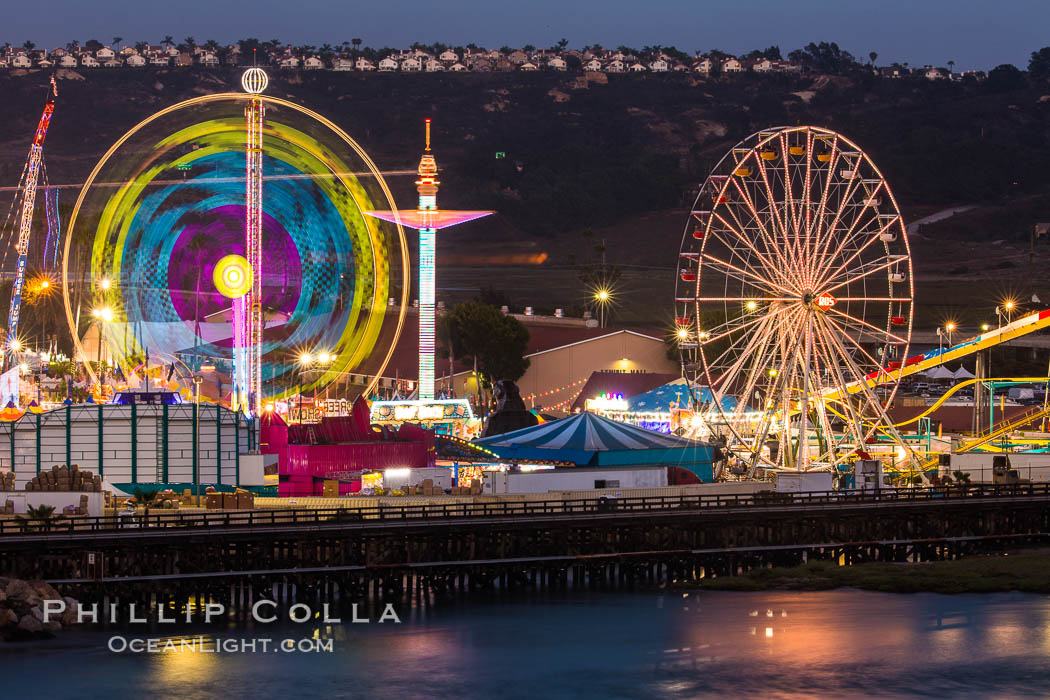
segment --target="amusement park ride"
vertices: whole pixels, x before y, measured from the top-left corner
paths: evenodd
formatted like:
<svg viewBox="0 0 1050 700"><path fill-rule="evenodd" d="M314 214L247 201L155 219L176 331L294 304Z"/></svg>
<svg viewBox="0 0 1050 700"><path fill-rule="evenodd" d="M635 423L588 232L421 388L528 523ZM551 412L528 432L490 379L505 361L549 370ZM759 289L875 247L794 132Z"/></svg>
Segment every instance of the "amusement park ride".
<svg viewBox="0 0 1050 700"><path fill-rule="evenodd" d="M8 321L4 346L3 371L8 369L14 356L22 347L17 335L23 287L25 280L36 195L41 174L44 170L43 157L43 146L54 109L57 87L53 76L50 82L50 94L38 124L20 180L11 211L18 211L18 234L16 246L17 262L9 305ZM46 197L49 226L57 216L57 203L52 210L51 199ZM44 264L48 263L46 246L52 243L50 234L45 246ZM9 211L8 223L11 216Z"/></svg>
<svg viewBox="0 0 1050 700"><path fill-rule="evenodd" d="M425 149L418 168L417 190L419 195L418 206L415 210L381 211L366 212L369 216L392 222L401 222L419 231L418 277L419 281L419 355L418 398L414 400L374 401L372 405L372 421L378 423L416 421L430 425L461 422L474 419L468 399L447 398L439 399L435 398L435 320L436 235L439 230L490 215L492 211L442 210L437 208L438 170L430 145L431 119L425 120Z"/></svg>
<svg viewBox="0 0 1050 700"><path fill-rule="evenodd" d="M740 142L719 162L701 188L691 212L680 252L676 299L676 330L684 374L690 386L707 385L714 396L707 406L697 406L702 417L692 435L722 439L738 474L754 475L757 469L808 471L838 469L882 435L901 448L906 468L919 473L932 462L916 453L901 436L885 411L896 395L902 377L987 348L1050 325L1050 310L1033 314L956 346L909 357L914 295L911 261L905 226L888 184L870 158L854 143L838 133L814 126L765 129Z"/></svg>
<svg viewBox="0 0 1050 700"><path fill-rule="evenodd" d="M466 399L440 398L435 390L435 255L437 231L493 213L438 209L438 168L430 146L430 119L425 119L426 145L417 170L418 206L398 210L379 170L359 145L335 124L302 106L264 94L269 79L259 67L242 75L243 92L199 96L163 109L135 126L107 151L84 184L67 225L71 233L82 211L99 217L86 270L70 271L71 235L65 235L61 287L77 358L86 358L79 331L82 298L97 311L99 339L126 370L168 367L203 392L199 397L253 417L282 400L350 376L366 396L374 391L402 330L410 291L409 258L403 225L419 230L419 395L371 404L371 423L453 424L474 418ZM1050 310L1034 313L948 348L909 357L914 303L913 272L905 225L886 179L860 147L839 133L815 126L765 129L741 141L716 165L695 199L680 249L676 277L676 332L686 386L710 391L705 405L694 395L689 437L720 440L735 475L752 478L760 470L838 470L878 440L889 440L913 474L929 469L933 460L902 437L887 412L902 378L1050 326ZM58 91L53 86L35 135L15 199L19 205L16 267L3 360L6 368L21 349L17 333L37 185L44 175L42 148ZM57 254L57 210L46 196L49 235L44 247L44 266ZM971 442L977 448L1020 424L1015 420L991 428ZM320 367L303 367L301 357L325 357ZM1028 421L1050 414L1046 409L1023 415ZM225 386L216 366L230 367ZM92 381L102 386L90 363L85 364Z"/></svg>

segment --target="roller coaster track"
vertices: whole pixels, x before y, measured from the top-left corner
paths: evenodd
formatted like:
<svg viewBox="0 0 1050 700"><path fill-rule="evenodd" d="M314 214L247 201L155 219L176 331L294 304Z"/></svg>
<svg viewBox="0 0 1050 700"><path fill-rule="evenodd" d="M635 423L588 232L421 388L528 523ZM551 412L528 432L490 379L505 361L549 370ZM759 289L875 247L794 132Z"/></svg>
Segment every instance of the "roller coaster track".
<svg viewBox="0 0 1050 700"><path fill-rule="evenodd" d="M1050 327L1050 308L1020 318L998 329L992 330L948 348L932 350L926 353L909 358L900 363L890 363L887 367L870 374L862 381L857 379L843 387L829 389L824 395L824 400L840 400L844 394L852 395L881 384L893 382L908 376L923 372L945 363L959 359L1009 341Z"/></svg>
<svg viewBox="0 0 1050 700"><path fill-rule="evenodd" d="M1050 382L1050 377L1019 377L1015 378L1004 378L968 379L953 386L933 404L924 411L910 419L892 425L898 428L914 423L934 412L939 408L953 395L960 390L977 383L988 382L1042 383Z"/></svg>
<svg viewBox="0 0 1050 700"><path fill-rule="evenodd" d="M1024 413L1000 422L991 428L958 445L954 448L953 453L957 454L971 451L1009 433L1046 416L1050 416L1050 409L1044 409L1040 405ZM937 466L939 462L939 455L929 459L920 466L921 471L926 472Z"/></svg>

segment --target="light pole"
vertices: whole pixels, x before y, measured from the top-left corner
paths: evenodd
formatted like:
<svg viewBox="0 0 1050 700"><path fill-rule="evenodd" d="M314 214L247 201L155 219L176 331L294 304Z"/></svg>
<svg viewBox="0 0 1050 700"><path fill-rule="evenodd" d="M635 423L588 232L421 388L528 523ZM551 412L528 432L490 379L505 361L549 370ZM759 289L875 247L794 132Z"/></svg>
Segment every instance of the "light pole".
<svg viewBox="0 0 1050 700"><path fill-rule="evenodd" d="M950 349L953 346L952 341L952 334L956 327L954 323L950 321L945 324L945 329L948 339L948 345Z"/></svg>
<svg viewBox="0 0 1050 700"><path fill-rule="evenodd" d="M597 303L599 312L599 327L605 328L606 307L609 302L611 295L609 289L601 288L594 293L594 298Z"/></svg>
<svg viewBox="0 0 1050 700"><path fill-rule="evenodd" d="M194 391L194 472L195 502L197 507L200 508L200 458L199 447L200 439L199 406L200 386L203 380L199 375L193 375Z"/></svg>
<svg viewBox="0 0 1050 700"><path fill-rule="evenodd" d="M96 366L99 373L99 390L101 395L104 379L104 370L102 364L103 324L112 321L113 313L109 307L101 307L92 310L92 314L96 321L98 334L97 343L97 361Z"/></svg>

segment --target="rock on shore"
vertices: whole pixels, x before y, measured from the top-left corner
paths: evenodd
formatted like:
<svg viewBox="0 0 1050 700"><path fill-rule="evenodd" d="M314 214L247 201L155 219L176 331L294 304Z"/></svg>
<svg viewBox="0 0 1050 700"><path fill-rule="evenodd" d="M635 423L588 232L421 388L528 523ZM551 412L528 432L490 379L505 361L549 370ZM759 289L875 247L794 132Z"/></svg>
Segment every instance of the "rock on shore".
<svg viewBox="0 0 1050 700"><path fill-rule="evenodd" d="M42 580L30 581L0 576L0 638L6 641L16 641L30 639L45 639L52 638L64 628L77 623L77 602L72 598L63 596L49 584ZM63 600L66 604L66 608L59 618L52 614L48 622L44 623L44 604L45 600Z"/></svg>

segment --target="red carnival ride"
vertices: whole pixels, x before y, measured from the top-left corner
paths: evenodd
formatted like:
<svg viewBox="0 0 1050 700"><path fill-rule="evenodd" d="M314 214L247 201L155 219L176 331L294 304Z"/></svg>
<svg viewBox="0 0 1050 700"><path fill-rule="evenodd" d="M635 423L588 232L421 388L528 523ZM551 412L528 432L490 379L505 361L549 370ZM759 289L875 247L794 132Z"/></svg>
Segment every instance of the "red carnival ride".
<svg viewBox="0 0 1050 700"><path fill-rule="evenodd" d="M399 430L369 425L370 410L366 401L360 397L354 402L350 416L324 417L319 423L289 425L279 416L272 412L264 414L261 424L262 453L278 455L279 497L321 496L325 480L338 479L340 496L361 490L361 473L388 469L433 467L435 463L435 433L413 424L404 424Z"/></svg>

